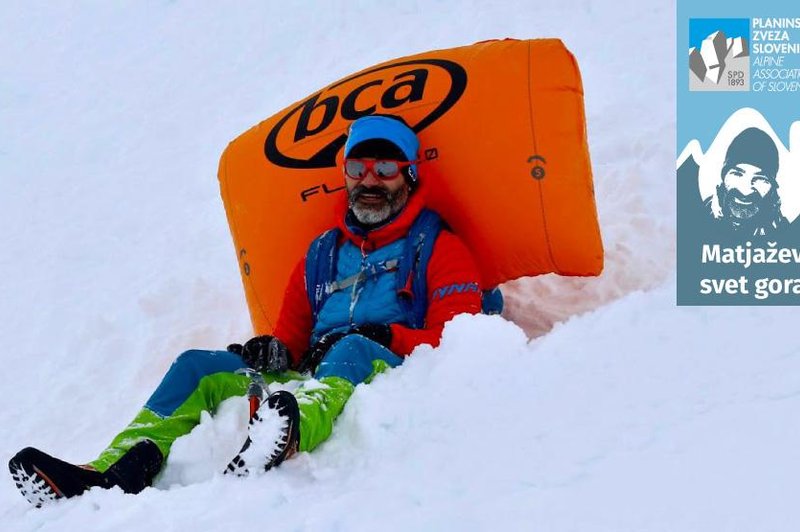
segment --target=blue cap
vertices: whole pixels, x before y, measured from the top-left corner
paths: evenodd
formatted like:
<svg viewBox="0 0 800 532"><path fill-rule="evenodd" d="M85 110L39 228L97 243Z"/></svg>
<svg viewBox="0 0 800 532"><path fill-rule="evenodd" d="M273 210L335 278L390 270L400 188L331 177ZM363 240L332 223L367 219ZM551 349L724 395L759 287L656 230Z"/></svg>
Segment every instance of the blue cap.
<svg viewBox="0 0 800 532"><path fill-rule="evenodd" d="M399 120L388 116L370 115L356 120L351 124L347 140L345 144L344 154L346 158L353 147L362 142L374 139L383 139L393 143L400 149L409 161L417 161L419 146L419 141L413 130ZM412 164L410 174L412 181L416 182L418 174L416 164Z"/></svg>

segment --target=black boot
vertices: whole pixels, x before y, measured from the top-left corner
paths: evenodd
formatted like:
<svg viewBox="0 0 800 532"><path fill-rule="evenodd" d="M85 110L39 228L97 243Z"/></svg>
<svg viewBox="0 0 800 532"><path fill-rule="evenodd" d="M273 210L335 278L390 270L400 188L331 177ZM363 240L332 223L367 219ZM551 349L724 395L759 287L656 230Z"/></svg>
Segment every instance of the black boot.
<svg viewBox="0 0 800 532"><path fill-rule="evenodd" d="M250 421L249 435L242 448L226 468L224 473L239 476L247 476L252 472L258 470L266 471L281 464L285 460L297 452L299 448L300 436L299 428L300 416L298 404L294 395L286 391L278 391L269 396L267 400L259 409ZM259 441L253 438L253 427L262 422L262 416L272 415L273 411L285 421L278 441Z"/></svg>
<svg viewBox="0 0 800 532"><path fill-rule="evenodd" d="M163 464L164 458L160 450L152 440L143 440L135 445L104 473L105 480L112 486L118 486L126 493L137 494L149 486L160 471Z"/></svg>
<svg viewBox="0 0 800 532"><path fill-rule="evenodd" d="M160 469L164 459L157 446L151 440L144 440L133 447L105 473L101 473L87 466L79 466L60 460L32 447L26 448L16 454L9 462L9 470L17 487L25 498L37 508L58 499L75 497L94 487L100 487L106 489L117 486L127 493L137 493L149 485Z"/></svg>
<svg viewBox="0 0 800 532"><path fill-rule="evenodd" d="M76 496L93 487L110 487L101 473L94 470L64 462L32 447L28 447L17 453L9 462L9 469L13 480L24 497L32 504L37 507L63 497L68 498Z"/></svg>

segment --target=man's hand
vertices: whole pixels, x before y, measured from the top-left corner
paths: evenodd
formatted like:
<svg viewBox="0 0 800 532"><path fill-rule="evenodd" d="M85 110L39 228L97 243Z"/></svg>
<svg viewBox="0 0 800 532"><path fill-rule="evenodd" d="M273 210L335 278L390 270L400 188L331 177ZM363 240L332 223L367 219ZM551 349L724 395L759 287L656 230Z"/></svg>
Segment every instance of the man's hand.
<svg viewBox="0 0 800 532"><path fill-rule="evenodd" d="M290 354L288 349L278 338L267 335L255 337L247 341L244 345L238 344L232 344L228 346L227 350L240 355L245 363L250 367L258 371L275 372L281 372L286 371L289 367Z"/></svg>
<svg viewBox="0 0 800 532"><path fill-rule="evenodd" d="M386 324L364 324L355 327L349 332L352 334L358 334L378 343L389 349L390 347L392 339L392 334L390 326Z"/></svg>

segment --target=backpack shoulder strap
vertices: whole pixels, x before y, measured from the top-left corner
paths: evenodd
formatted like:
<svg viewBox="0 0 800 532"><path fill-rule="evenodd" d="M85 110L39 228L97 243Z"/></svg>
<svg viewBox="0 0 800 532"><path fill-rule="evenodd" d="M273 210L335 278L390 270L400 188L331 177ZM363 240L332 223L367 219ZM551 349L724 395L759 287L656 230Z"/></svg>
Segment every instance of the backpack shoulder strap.
<svg viewBox="0 0 800 532"><path fill-rule="evenodd" d="M440 216L433 211L424 209L412 224L406 239L406 248L399 266L398 277L398 294L408 318L410 328L423 328L427 311L427 267L433 252L435 242L444 225Z"/></svg>
<svg viewBox="0 0 800 532"><path fill-rule="evenodd" d="M400 264L398 279L402 284L398 291L408 316L410 326L415 329L424 327L428 304L427 295L427 272L428 264L432 255L435 242L442 229L449 230L448 226L437 213L426 209L422 211L409 232L404 257ZM498 286L482 291L482 314L501 314L504 307L504 298Z"/></svg>
<svg viewBox="0 0 800 532"><path fill-rule="evenodd" d="M341 232L337 227L323 233L312 242L305 256L305 279L307 295L315 323L319 312L330 293L325 289L335 278L335 269L338 250L338 242Z"/></svg>

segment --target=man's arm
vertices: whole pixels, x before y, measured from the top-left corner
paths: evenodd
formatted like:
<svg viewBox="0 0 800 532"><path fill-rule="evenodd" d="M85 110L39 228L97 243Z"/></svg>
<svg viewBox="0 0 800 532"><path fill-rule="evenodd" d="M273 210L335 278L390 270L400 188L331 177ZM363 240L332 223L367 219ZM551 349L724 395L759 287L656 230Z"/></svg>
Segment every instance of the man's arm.
<svg viewBox="0 0 800 532"><path fill-rule="evenodd" d="M305 259L301 259L295 267L290 276L274 332L275 336L289 348L292 360L291 367L296 368L303 354L307 349L313 326L313 319L305 284Z"/></svg>
<svg viewBox="0 0 800 532"><path fill-rule="evenodd" d="M413 329L397 324L391 324L392 338L390 348L394 353L403 356L409 354L416 346L424 343L436 347L439 343L444 324L458 314L465 313L478 314L481 310L481 292L478 269L469 251L459 238L444 229L436 240L426 275L428 290L428 306L424 329Z"/></svg>

